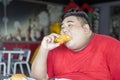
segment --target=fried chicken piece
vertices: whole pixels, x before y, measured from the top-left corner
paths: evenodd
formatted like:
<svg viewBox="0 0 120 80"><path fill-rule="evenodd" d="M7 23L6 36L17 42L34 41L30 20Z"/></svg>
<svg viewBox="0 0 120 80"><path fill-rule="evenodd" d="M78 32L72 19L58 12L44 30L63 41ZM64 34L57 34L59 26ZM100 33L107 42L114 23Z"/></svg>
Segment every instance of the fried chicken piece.
<svg viewBox="0 0 120 80"><path fill-rule="evenodd" d="M69 35L63 34L64 35L60 35L60 36L55 38L54 42L57 43L63 44L64 43L72 39Z"/></svg>
<svg viewBox="0 0 120 80"><path fill-rule="evenodd" d="M27 76L23 74L14 74L7 80L27 80Z"/></svg>

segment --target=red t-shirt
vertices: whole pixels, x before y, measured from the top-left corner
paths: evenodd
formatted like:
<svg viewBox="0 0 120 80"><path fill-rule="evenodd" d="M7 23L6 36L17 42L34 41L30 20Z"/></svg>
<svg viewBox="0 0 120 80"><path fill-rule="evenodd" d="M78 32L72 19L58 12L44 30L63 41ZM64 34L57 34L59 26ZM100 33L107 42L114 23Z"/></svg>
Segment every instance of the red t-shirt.
<svg viewBox="0 0 120 80"><path fill-rule="evenodd" d="M103 35L95 34L91 41L90 42L87 46L87 47L82 50L78 52L73 52L69 49L63 45L60 46L50 51L48 55L47 66L47 70L49 78L66 78L74 80L120 80L120 41L118 41L115 39L108 36Z"/></svg>

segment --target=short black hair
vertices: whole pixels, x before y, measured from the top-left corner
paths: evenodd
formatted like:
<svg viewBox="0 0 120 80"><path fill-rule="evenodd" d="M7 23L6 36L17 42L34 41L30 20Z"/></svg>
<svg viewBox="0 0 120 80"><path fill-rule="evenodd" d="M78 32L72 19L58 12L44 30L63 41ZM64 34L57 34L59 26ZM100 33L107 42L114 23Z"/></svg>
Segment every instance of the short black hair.
<svg viewBox="0 0 120 80"><path fill-rule="evenodd" d="M67 17L71 16L75 16L84 20L83 22L89 25L91 30L93 31L92 27L90 23L88 14L84 11L80 11L79 9L71 8L71 9L64 13L63 17L62 15L62 20L63 20Z"/></svg>

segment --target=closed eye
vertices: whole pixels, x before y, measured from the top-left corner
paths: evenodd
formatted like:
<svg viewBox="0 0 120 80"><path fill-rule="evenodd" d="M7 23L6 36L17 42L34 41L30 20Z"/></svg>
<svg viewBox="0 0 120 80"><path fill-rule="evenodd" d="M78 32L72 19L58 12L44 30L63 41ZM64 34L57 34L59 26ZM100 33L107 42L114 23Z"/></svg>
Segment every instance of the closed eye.
<svg viewBox="0 0 120 80"><path fill-rule="evenodd" d="M72 24L68 24L68 27L72 27L73 25Z"/></svg>

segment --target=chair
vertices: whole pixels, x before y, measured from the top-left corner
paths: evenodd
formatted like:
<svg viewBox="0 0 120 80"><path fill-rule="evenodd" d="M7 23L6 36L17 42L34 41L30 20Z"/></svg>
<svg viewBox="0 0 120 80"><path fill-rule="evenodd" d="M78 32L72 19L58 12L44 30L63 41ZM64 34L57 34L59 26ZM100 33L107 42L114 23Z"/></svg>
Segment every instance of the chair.
<svg viewBox="0 0 120 80"><path fill-rule="evenodd" d="M3 53L0 53L0 70L1 72L3 66L3 76L6 76L6 63L2 61ZM0 50L4 50L4 47L0 47Z"/></svg>
<svg viewBox="0 0 120 80"><path fill-rule="evenodd" d="M0 62L0 69L3 65L3 76L6 76L6 63L4 62ZM0 70L1 72L1 68Z"/></svg>
<svg viewBox="0 0 120 80"><path fill-rule="evenodd" d="M19 65L20 69L22 74L24 74L23 64L25 64L27 68L29 76L30 74L30 67L29 63L31 52L31 50L27 49L23 49L24 53L19 55L19 58L14 60L14 58L11 63L13 64L11 64L13 67L12 66L13 70L12 68L13 74L15 74L17 69L17 65Z"/></svg>

